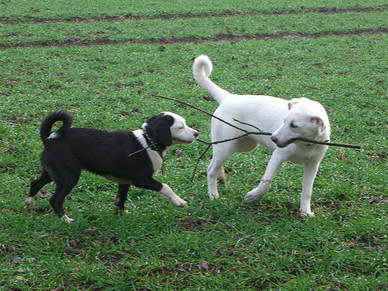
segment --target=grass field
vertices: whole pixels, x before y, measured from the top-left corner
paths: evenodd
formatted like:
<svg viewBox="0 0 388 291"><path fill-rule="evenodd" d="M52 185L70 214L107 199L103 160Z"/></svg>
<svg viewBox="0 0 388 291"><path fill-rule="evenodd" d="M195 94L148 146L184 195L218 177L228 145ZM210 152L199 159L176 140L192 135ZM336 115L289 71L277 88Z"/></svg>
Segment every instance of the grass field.
<svg viewBox="0 0 388 291"><path fill-rule="evenodd" d="M387 189L385 182L387 167L387 40L388 1L259 1L237 1L176 1L167 4L163 1L100 1L18 1L2 0L0 7L0 290L48 290L63 286L66 290L382 290L388 289L387 260ZM68 226L52 213L48 200L55 187L49 185L40 193L36 211L27 212L24 205L30 181L38 175L41 144L38 133L41 120L49 112L64 108L73 114L75 126L111 129L133 129L139 127L146 118L161 111L174 111L184 116L190 126L200 129L203 139L209 139L210 120L207 116L167 101L149 97L156 93L187 101L211 112L217 107L216 102L207 100L207 94L195 84L191 70L192 60L199 54L209 54L214 64L212 79L222 87L234 93L265 94L289 99L303 96L321 102L328 111L332 126L332 141L363 145L360 151L330 148L321 166L315 185L312 200L313 219L302 219L297 215L302 169L293 163L285 164L276 178L271 191L259 202L244 205L242 198L259 182L271 152L259 147L254 152L237 154L226 163L227 183L220 186L221 198L214 202L207 199L206 170L210 153L200 163L196 179L191 184L190 179L195 161L204 148L200 143L168 149L164 172L156 177L169 185L190 204L185 208L176 208L158 193L134 188L130 191L126 216L115 216L112 202L117 185L85 172L65 204L68 214L77 221Z"/></svg>

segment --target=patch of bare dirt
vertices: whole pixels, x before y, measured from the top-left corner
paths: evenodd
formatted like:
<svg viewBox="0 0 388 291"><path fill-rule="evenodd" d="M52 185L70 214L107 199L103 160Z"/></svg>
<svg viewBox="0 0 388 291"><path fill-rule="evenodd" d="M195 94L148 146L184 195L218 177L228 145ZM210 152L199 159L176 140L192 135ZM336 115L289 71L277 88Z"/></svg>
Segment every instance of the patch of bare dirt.
<svg viewBox="0 0 388 291"><path fill-rule="evenodd" d="M165 20L170 19L198 18L221 17L245 16L276 15L289 15L311 13L333 14L346 13L361 13L379 11L384 11L388 9L387 5L381 5L383 6L371 7L360 7L338 8L304 8L289 10L283 10L271 12L247 11L233 11L198 13L193 13L167 14L145 15L139 15L127 14L112 16L88 17L53 18L16 18L0 17L0 23L9 24L32 23L44 23L67 22L96 22L98 21L115 22L126 20L136 20L159 19Z"/></svg>
<svg viewBox="0 0 388 291"><path fill-rule="evenodd" d="M342 31L326 32L314 34L306 33L293 33L265 34L242 35L222 34L208 37L158 38L143 39L113 40L104 38L90 41L82 40L73 40L46 42L30 42L15 44L0 44L0 49L21 48L52 47L90 46L105 45L118 45L149 44L154 44L158 45L195 43L194 44L206 42L228 41L255 40L287 39L304 38L318 38L334 36L356 36L365 35L384 34L388 32L388 28L376 28L372 29L366 29L354 31Z"/></svg>

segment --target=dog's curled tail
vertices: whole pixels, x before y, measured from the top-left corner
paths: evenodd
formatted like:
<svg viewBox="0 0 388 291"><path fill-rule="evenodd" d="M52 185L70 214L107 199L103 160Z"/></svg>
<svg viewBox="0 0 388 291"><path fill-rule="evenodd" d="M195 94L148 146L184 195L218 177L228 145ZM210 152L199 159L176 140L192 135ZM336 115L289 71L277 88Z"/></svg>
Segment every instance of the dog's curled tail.
<svg viewBox="0 0 388 291"><path fill-rule="evenodd" d="M43 144L47 139L56 139L62 137L71 126L72 124L72 117L67 113L63 111L58 111L48 115L43 121L41 125L40 132L40 136L42 140ZM62 125L59 130L55 131L56 132L51 132L53 124L58 121L62 121Z"/></svg>
<svg viewBox="0 0 388 291"><path fill-rule="evenodd" d="M221 104L223 101L230 93L222 89L217 85L210 80L209 77L212 71L212 63L208 56L200 55L194 60L193 67L193 73L194 77L197 82L204 90L208 91L217 102Z"/></svg>

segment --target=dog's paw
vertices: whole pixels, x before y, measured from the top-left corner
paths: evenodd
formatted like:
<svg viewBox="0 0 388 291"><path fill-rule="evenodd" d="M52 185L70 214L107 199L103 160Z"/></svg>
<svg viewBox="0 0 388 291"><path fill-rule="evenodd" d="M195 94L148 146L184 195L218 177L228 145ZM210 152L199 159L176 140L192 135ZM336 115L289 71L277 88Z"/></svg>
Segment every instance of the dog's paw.
<svg viewBox="0 0 388 291"><path fill-rule="evenodd" d="M122 216L126 214L128 212L124 209L123 209L116 207L115 210L115 214L119 216Z"/></svg>
<svg viewBox="0 0 388 291"><path fill-rule="evenodd" d="M35 199L32 197L28 197L25 201L25 203L27 210L32 210L34 208L35 204Z"/></svg>
<svg viewBox="0 0 388 291"><path fill-rule="evenodd" d="M305 217L310 218L315 217L315 214L314 213L310 211L305 211L301 210L300 209L299 214L301 217Z"/></svg>
<svg viewBox="0 0 388 291"><path fill-rule="evenodd" d="M250 203L255 201L259 199L261 195L257 193L258 192L253 190L249 192L245 195L244 202Z"/></svg>
<svg viewBox="0 0 388 291"><path fill-rule="evenodd" d="M69 217L65 214L66 215L64 215L60 218L65 221L66 223L70 223L69 224L74 222L75 220Z"/></svg>
<svg viewBox="0 0 388 291"><path fill-rule="evenodd" d="M210 200L214 200L219 198L219 194L217 193L209 193L208 195Z"/></svg>
<svg viewBox="0 0 388 291"><path fill-rule="evenodd" d="M187 206L187 202L179 197L177 197L171 200L174 205L178 207L182 207Z"/></svg>

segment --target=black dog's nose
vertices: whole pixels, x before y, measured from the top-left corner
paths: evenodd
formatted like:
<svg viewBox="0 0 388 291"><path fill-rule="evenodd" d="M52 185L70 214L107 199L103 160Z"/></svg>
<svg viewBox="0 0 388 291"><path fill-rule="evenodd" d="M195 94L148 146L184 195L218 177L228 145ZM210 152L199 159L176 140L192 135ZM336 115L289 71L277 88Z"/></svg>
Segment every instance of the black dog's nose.
<svg viewBox="0 0 388 291"><path fill-rule="evenodd" d="M279 142L278 141L278 138L274 136L271 136L271 140L275 143Z"/></svg>
<svg viewBox="0 0 388 291"><path fill-rule="evenodd" d="M194 132L194 137L198 137L199 136L199 132L197 131Z"/></svg>

